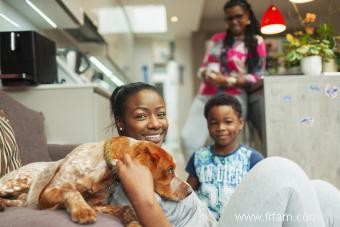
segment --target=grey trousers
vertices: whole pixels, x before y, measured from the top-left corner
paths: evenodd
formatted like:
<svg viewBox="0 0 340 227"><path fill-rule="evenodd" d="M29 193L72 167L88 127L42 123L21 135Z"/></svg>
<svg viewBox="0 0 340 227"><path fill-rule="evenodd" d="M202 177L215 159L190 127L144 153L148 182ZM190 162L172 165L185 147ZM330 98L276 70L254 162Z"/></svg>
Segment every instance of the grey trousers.
<svg viewBox="0 0 340 227"><path fill-rule="evenodd" d="M278 157L272 157L264 160L257 164L245 177L234 193L230 201L224 209L220 220L217 227L298 227L340 227L340 193L334 186L322 181L311 181L300 167L292 161Z"/></svg>
<svg viewBox="0 0 340 227"><path fill-rule="evenodd" d="M325 224L325 226L330 227L340 227L340 191L335 187L329 183L321 180L313 180L312 182L313 184L318 197Z"/></svg>

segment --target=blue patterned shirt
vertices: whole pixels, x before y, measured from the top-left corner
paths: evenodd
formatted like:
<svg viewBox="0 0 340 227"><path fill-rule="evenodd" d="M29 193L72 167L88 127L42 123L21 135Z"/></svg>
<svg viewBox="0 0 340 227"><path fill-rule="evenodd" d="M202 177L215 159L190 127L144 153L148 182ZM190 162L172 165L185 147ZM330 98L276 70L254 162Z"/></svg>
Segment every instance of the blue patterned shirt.
<svg viewBox="0 0 340 227"><path fill-rule="evenodd" d="M214 152L214 146L210 144L210 146L199 148L193 155L189 161L186 170L191 176L197 177L200 184L197 193L200 199L205 202L210 210L217 220L219 220L222 209L225 204L227 204L235 190L235 189L240 183L242 179L256 163L263 159L263 156L255 150L244 145L240 145L235 151L227 155L219 155Z"/></svg>

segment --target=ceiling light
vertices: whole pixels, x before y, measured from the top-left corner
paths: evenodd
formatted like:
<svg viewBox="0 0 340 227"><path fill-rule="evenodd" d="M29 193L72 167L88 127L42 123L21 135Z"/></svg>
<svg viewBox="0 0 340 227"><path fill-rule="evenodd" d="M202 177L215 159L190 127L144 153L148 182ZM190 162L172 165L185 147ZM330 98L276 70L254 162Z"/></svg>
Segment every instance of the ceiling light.
<svg viewBox="0 0 340 227"><path fill-rule="evenodd" d="M178 17L177 16L173 16L170 18L171 22L178 22Z"/></svg>
<svg viewBox="0 0 340 227"><path fill-rule="evenodd" d="M287 29L286 28L285 21L283 16L280 11L276 6L272 5L270 5L263 15L261 23L261 33L264 34L276 34L282 32Z"/></svg>
<svg viewBox="0 0 340 227"><path fill-rule="evenodd" d="M124 83L112 73L112 71L110 70L102 63L96 58L92 56L89 58L92 63L101 71L107 76L118 86L124 85Z"/></svg>
<svg viewBox="0 0 340 227"><path fill-rule="evenodd" d="M312 1L315 1L313 0L290 0L291 2L296 3L304 3Z"/></svg>
<svg viewBox="0 0 340 227"><path fill-rule="evenodd" d="M26 3L34 10L46 21L54 28L57 28L57 26L55 22L54 22L45 14L36 6L30 1L28 0L26 0Z"/></svg>
<svg viewBox="0 0 340 227"><path fill-rule="evenodd" d="M167 24L166 9L164 5L143 5L139 6L126 6L124 7L127 13L131 26L133 33L163 33L167 32Z"/></svg>
<svg viewBox="0 0 340 227"><path fill-rule="evenodd" d="M6 21L10 23L16 27L19 28L20 26L15 22L5 15L1 13L0 12L0 17L1 17L6 20Z"/></svg>

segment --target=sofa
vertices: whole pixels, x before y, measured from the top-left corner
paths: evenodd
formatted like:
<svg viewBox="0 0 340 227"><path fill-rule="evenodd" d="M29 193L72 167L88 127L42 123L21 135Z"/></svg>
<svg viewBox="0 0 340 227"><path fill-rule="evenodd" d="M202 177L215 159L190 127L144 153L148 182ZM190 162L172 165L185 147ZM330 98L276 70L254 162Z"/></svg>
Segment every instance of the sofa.
<svg viewBox="0 0 340 227"><path fill-rule="evenodd" d="M44 117L42 113L31 110L10 97L2 90L0 85L0 110L6 113L8 119L13 130L19 153L20 158L23 165L33 162L46 161L53 161L61 159L73 149L76 145L59 145L47 144L47 139L44 130ZM47 226L51 227L72 226L82 226L72 222L69 215L66 210L62 209L58 210L39 210L31 208L13 207L7 207L4 212L0 212L0 226L4 227L35 226ZM98 214L96 223L90 225L90 226L121 227L122 225L117 219L109 215L102 214Z"/></svg>

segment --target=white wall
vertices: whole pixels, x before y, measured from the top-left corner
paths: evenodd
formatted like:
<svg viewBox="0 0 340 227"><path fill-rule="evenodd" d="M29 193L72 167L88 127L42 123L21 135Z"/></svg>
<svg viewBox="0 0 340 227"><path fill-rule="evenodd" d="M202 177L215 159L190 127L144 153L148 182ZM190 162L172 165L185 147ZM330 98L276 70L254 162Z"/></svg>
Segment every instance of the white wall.
<svg viewBox="0 0 340 227"><path fill-rule="evenodd" d="M134 57L133 57L135 49L135 40L132 34L131 33L127 33L125 34L113 34L109 36L105 36L106 39L107 37L108 46L107 50L107 54L118 66L127 75L131 81L134 79L133 70L134 72L133 65L133 61Z"/></svg>
<svg viewBox="0 0 340 227"><path fill-rule="evenodd" d="M180 126L183 126L187 116L186 116L188 112L193 98L196 92L194 88L194 82L196 71L196 69L193 69L193 56L192 51L191 38L180 38L175 40L175 60L178 64L183 66L183 83L179 87L179 95L180 99L178 108L179 112L179 116L178 121Z"/></svg>
<svg viewBox="0 0 340 227"><path fill-rule="evenodd" d="M133 81L143 81L143 75L142 66L144 65L148 66L149 74L152 68L152 40L148 38L138 38L136 39L135 40L135 44L133 62L133 66L132 77Z"/></svg>

